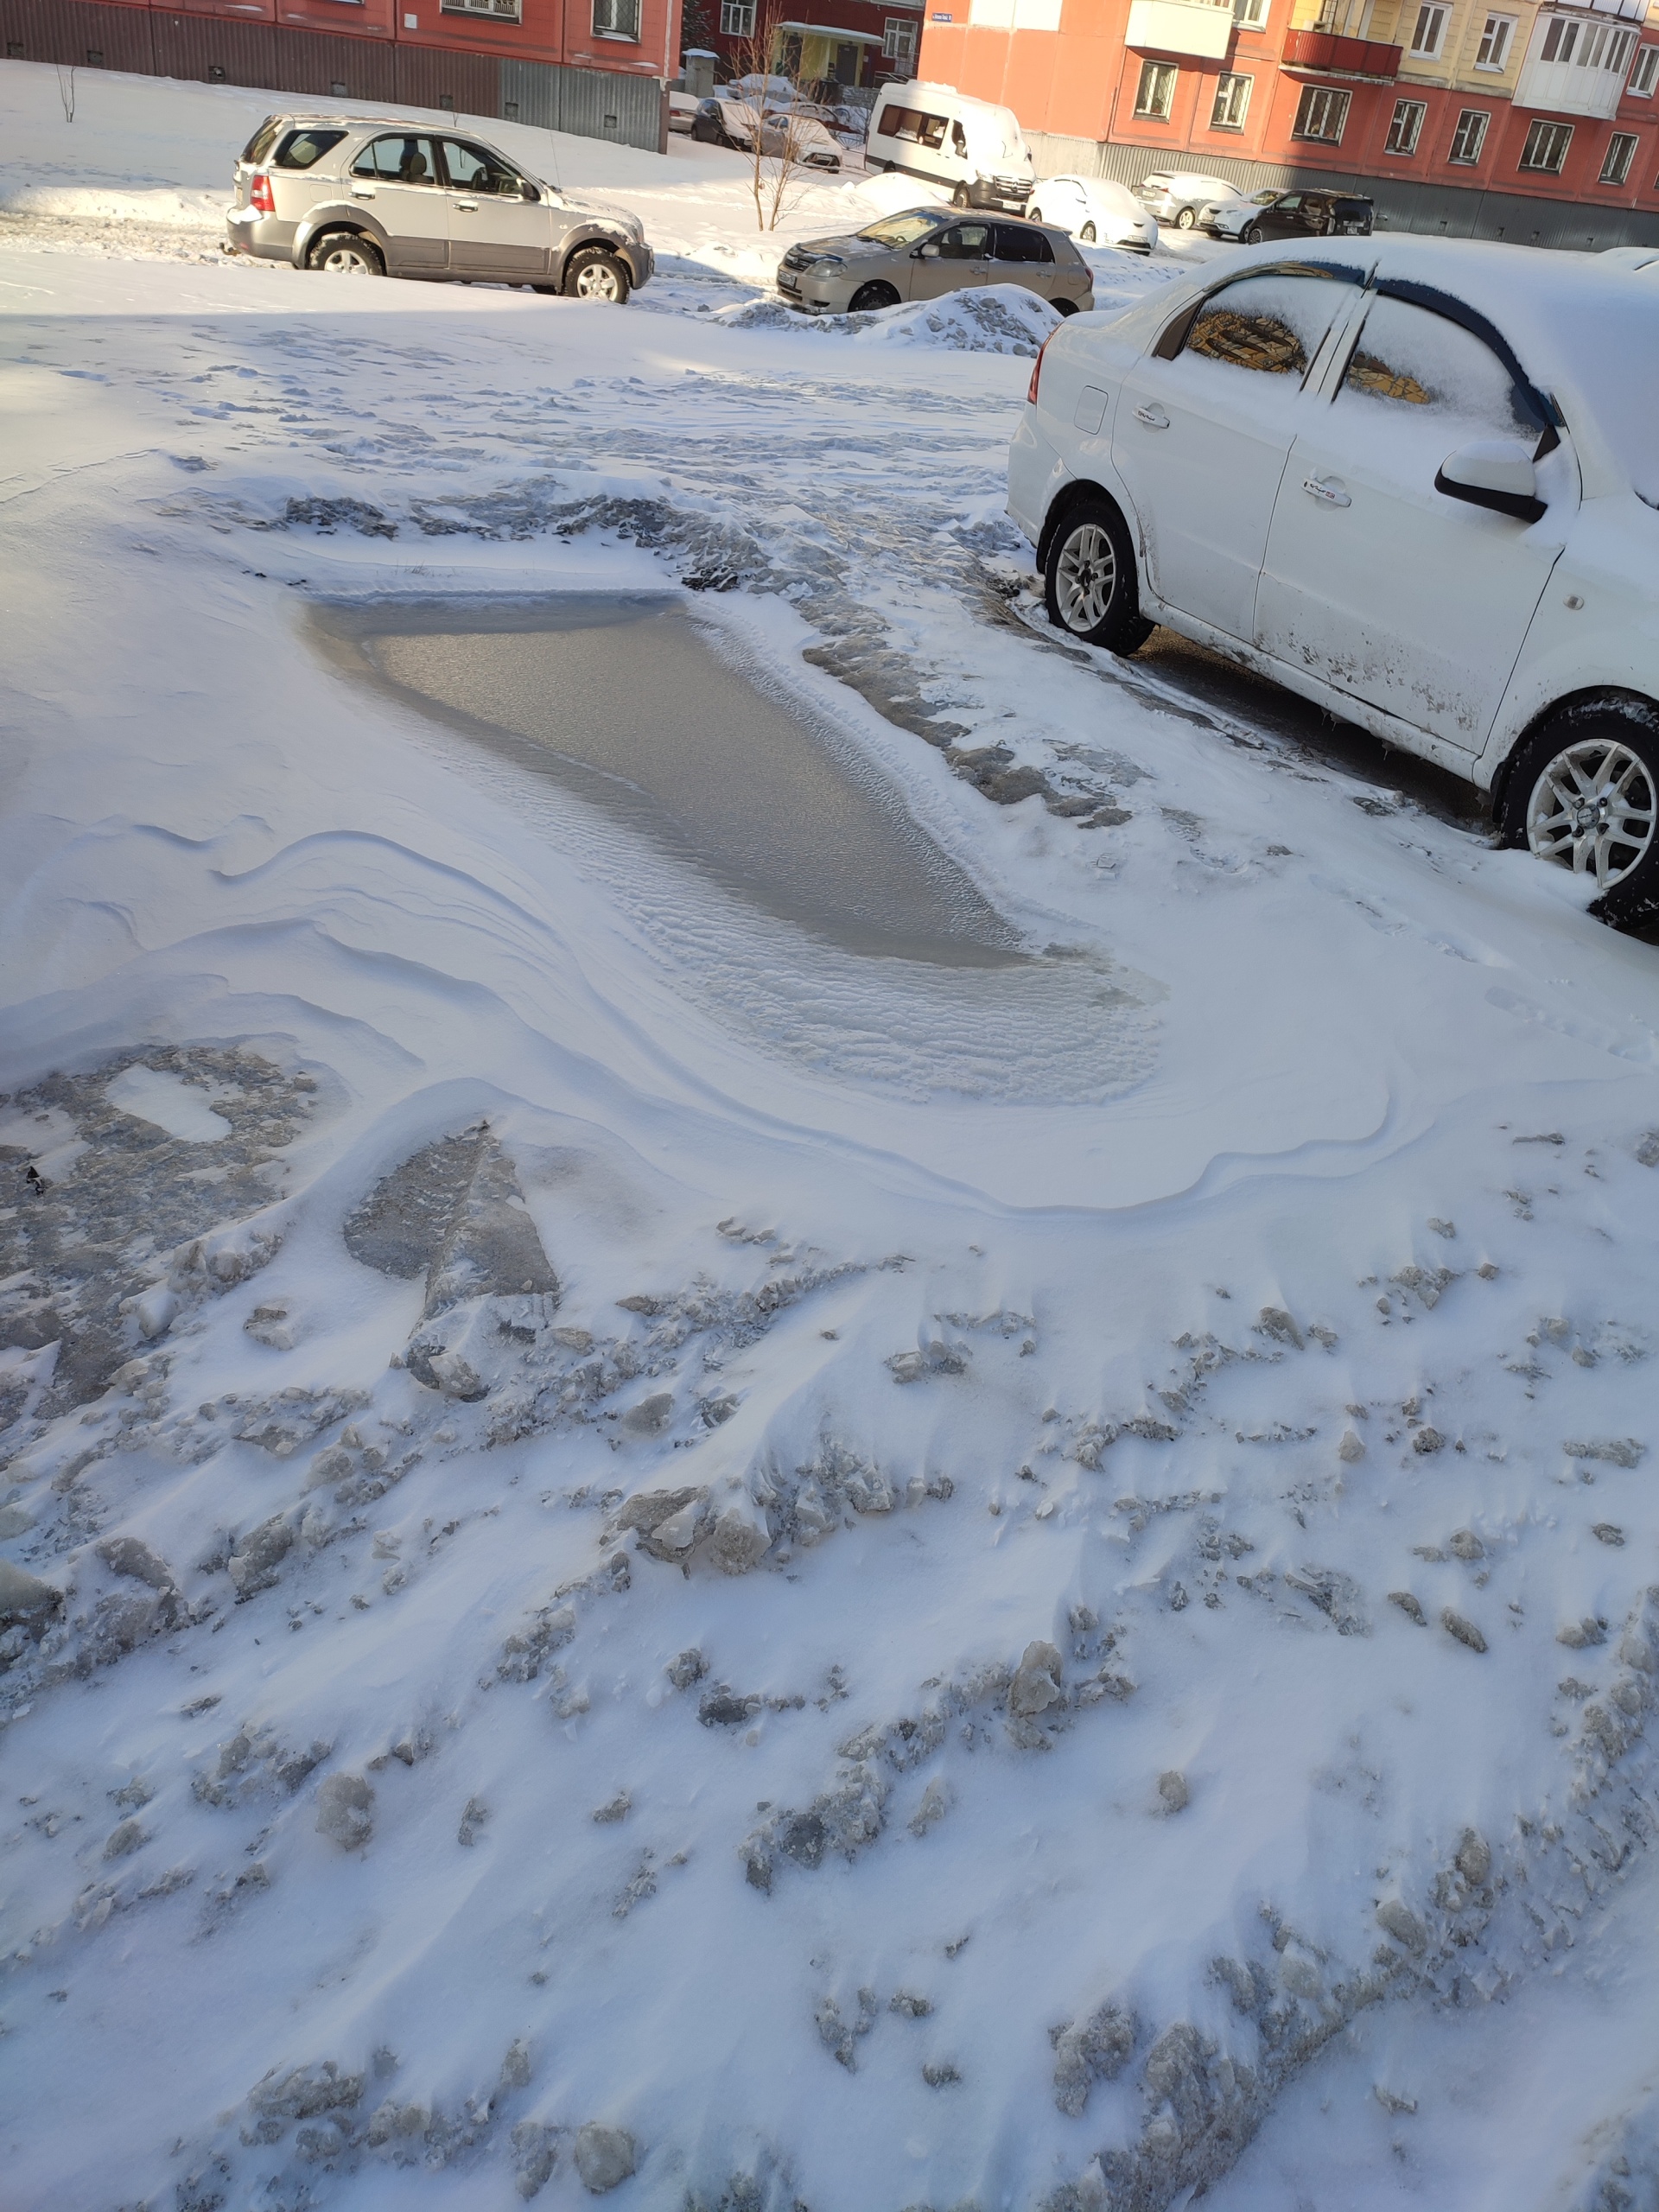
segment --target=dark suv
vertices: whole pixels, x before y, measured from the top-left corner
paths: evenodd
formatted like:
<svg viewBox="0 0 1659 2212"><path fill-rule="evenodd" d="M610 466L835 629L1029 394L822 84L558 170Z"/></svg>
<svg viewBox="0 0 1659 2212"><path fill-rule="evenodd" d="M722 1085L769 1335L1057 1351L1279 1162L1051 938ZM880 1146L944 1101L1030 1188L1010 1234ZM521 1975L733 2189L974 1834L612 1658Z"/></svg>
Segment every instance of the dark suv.
<svg viewBox="0 0 1659 2212"><path fill-rule="evenodd" d="M1333 235L1370 235L1373 227L1373 204L1370 200L1325 190L1281 193L1261 204L1245 207L1224 207L1214 210L1216 235L1237 238L1246 244Z"/></svg>

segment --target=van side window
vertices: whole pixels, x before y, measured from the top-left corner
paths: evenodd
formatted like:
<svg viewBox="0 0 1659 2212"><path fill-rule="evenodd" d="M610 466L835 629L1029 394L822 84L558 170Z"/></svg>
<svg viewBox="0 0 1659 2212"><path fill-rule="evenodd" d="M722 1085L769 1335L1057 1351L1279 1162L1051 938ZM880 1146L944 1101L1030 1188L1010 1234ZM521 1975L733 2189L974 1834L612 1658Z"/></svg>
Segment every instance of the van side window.
<svg viewBox="0 0 1659 2212"><path fill-rule="evenodd" d="M968 149L966 138L961 122L953 122L951 125L951 149L954 155L963 159L967 158Z"/></svg>
<svg viewBox="0 0 1659 2212"><path fill-rule="evenodd" d="M899 119L904 111L896 106L889 105L883 109L876 124L876 136L894 137L899 135Z"/></svg>
<svg viewBox="0 0 1659 2212"><path fill-rule="evenodd" d="M938 151L943 148L948 119L943 116L922 115L918 119L921 126L918 135L921 145L928 150Z"/></svg>

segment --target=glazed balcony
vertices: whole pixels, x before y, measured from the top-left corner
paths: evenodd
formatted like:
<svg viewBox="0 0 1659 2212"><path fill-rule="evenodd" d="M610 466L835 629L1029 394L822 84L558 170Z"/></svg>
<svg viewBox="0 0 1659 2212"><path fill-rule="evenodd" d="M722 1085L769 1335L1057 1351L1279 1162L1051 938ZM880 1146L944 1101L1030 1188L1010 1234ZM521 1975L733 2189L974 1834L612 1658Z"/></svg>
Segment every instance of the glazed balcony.
<svg viewBox="0 0 1659 2212"><path fill-rule="evenodd" d="M1125 43L1131 48L1204 59L1224 60L1228 52L1235 22L1231 0L1131 0Z"/></svg>
<svg viewBox="0 0 1659 2212"><path fill-rule="evenodd" d="M1391 83L1396 79L1402 56L1402 47L1339 35L1317 29L1293 29L1287 33L1282 58L1283 67L1290 73L1306 72L1328 77L1376 83Z"/></svg>

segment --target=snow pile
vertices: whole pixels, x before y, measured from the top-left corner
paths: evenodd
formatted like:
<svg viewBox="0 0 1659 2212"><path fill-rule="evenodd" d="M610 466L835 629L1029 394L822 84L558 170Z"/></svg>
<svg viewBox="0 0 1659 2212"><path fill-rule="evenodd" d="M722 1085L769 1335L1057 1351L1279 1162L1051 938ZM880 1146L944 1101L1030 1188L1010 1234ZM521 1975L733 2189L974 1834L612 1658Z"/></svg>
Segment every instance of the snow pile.
<svg viewBox="0 0 1659 2212"><path fill-rule="evenodd" d="M1062 316L1050 302L1016 285L997 285L952 292L938 300L850 315L809 315L773 297L715 311L711 321L736 330L812 331L853 338L860 342L1033 357Z"/></svg>
<svg viewBox="0 0 1659 2212"><path fill-rule="evenodd" d="M222 232L230 194L225 191L190 190L162 186L137 188L117 182L34 183L14 174L0 181L0 208L10 213L79 221L134 223L155 228Z"/></svg>

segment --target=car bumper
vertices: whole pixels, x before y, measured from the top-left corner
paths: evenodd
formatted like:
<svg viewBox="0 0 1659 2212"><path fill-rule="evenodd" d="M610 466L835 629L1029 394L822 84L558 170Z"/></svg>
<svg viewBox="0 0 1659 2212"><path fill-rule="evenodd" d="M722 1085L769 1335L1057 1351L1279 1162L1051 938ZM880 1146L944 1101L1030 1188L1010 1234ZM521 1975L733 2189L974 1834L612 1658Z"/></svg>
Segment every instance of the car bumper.
<svg viewBox="0 0 1659 2212"><path fill-rule="evenodd" d="M792 271L779 268L775 280L779 294L787 305L810 313L840 313L847 311L849 303L858 288L856 282L844 276L839 278L817 277L812 270Z"/></svg>
<svg viewBox="0 0 1659 2212"><path fill-rule="evenodd" d="M648 282L654 273L654 252L647 243L623 244L616 249L620 257L628 267L633 286L636 289Z"/></svg>
<svg viewBox="0 0 1659 2212"><path fill-rule="evenodd" d="M226 250L253 257L294 264L298 226L251 209L231 209L226 217Z"/></svg>
<svg viewBox="0 0 1659 2212"><path fill-rule="evenodd" d="M1021 213L1031 197L1035 186L1030 182L1005 184L994 180L976 180L968 187L969 203L973 207L994 208L1014 213Z"/></svg>
<svg viewBox="0 0 1659 2212"><path fill-rule="evenodd" d="M1039 541L1045 519L1053 501L1057 482L1068 474L1058 454L1039 431L1033 409L1026 408L1009 447L1007 514L1034 547Z"/></svg>

